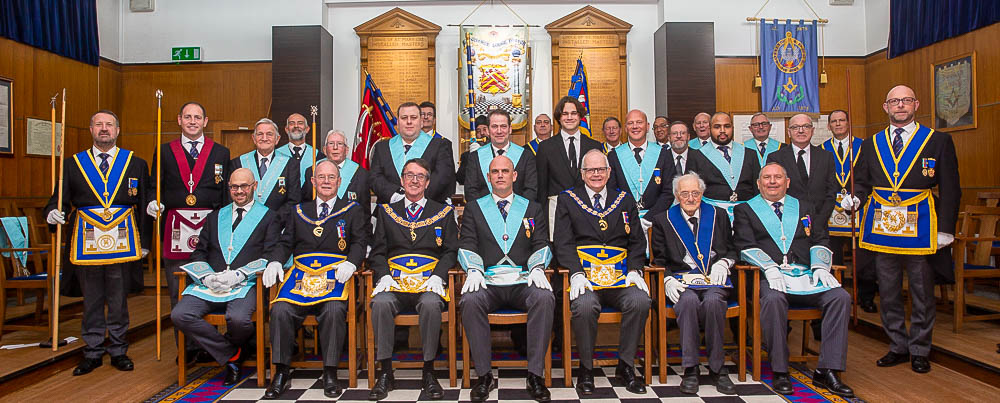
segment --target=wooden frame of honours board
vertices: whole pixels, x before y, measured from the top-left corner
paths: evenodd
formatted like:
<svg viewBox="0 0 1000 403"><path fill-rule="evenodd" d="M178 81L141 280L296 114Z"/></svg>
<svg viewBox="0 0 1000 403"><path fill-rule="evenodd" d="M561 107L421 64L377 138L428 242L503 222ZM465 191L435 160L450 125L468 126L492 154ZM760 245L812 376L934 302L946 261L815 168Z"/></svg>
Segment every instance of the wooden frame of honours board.
<svg viewBox="0 0 1000 403"><path fill-rule="evenodd" d="M978 106L976 88L977 84L976 75L976 54L974 51L934 62L930 65L931 81L931 118L933 129L946 132L972 129L977 128L978 118Z"/></svg>

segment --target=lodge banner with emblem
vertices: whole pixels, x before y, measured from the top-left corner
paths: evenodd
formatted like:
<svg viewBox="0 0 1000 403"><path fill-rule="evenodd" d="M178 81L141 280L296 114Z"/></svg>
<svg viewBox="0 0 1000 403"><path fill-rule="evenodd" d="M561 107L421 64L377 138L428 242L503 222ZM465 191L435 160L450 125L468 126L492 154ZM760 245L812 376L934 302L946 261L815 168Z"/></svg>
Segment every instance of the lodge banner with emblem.
<svg viewBox="0 0 1000 403"><path fill-rule="evenodd" d="M530 69L528 45L528 28L523 26L501 27L481 26L463 26L460 30L460 38L469 38L468 42L463 39L459 54L459 72L468 72L471 64L471 74L459 74L458 81L460 99L467 100L469 92L472 91L474 102L471 106L464 102L459 103L458 120L462 128L469 129L470 113L485 115L494 109L502 109L510 113L512 130L520 129L531 121L530 110ZM472 48L466 48L467 42Z"/></svg>
<svg viewBox="0 0 1000 403"><path fill-rule="evenodd" d="M793 21L760 20L760 72L762 80L761 96L762 100L762 111L769 113L820 113L818 81L819 82L817 57L819 49L817 38L817 24L815 20L807 22L802 20Z"/></svg>

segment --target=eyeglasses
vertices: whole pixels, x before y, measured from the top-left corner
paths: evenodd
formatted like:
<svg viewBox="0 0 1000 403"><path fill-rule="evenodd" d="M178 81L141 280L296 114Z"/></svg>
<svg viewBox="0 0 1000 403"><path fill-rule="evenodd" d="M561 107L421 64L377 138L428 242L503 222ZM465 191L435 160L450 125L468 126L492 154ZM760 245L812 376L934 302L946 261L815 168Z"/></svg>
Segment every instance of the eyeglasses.
<svg viewBox="0 0 1000 403"><path fill-rule="evenodd" d="M813 129L815 127L811 124L806 124L808 125L796 125L790 126L787 128L791 131L804 131Z"/></svg>
<svg viewBox="0 0 1000 403"><path fill-rule="evenodd" d="M230 191L236 191L240 190L245 191L249 191L254 184L255 183L251 183L247 184L230 184L229 187Z"/></svg>
<svg viewBox="0 0 1000 403"><path fill-rule="evenodd" d="M771 125L771 123L769 122L758 122L756 123L752 123L748 126L751 128L758 128L767 127Z"/></svg>
<svg viewBox="0 0 1000 403"><path fill-rule="evenodd" d="M701 198L703 192L699 191L683 191L678 194L678 196L682 199L686 199L693 198L697 199Z"/></svg>
<svg viewBox="0 0 1000 403"><path fill-rule="evenodd" d="M330 143L327 143L327 146L333 149L344 148L346 148L346 143L342 142L334 142Z"/></svg>
<svg viewBox="0 0 1000 403"><path fill-rule="evenodd" d="M428 179L428 176L424 174L404 173L403 175L403 179L407 181L411 181L415 180L419 182L420 182L424 181Z"/></svg>
<svg viewBox="0 0 1000 403"><path fill-rule="evenodd" d="M318 175L314 177L318 180L316 181L324 182L328 182L333 181L339 178L339 176L337 175Z"/></svg>
<svg viewBox="0 0 1000 403"><path fill-rule="evenodd" d="M905 105L911 105L916 102L916 98L912 97L906 97L902 98L896 98L888 99L884 102L890 106L896 106L901 102Z"/></svg>
<svg viewBox="0 0 1000 403"><path fill-rule="evenodd" d="M603 174L609 171L609 167L596 167L594 168L581 168L581 171L588 175L597 174Z"/></svg>
<svg viewBox="0 0 1000 403"><path fill-rule="evenodd" d="M669 125L665 123L661 124L654 124L653 127L655 129L664 129L669 127Z"/></svg>

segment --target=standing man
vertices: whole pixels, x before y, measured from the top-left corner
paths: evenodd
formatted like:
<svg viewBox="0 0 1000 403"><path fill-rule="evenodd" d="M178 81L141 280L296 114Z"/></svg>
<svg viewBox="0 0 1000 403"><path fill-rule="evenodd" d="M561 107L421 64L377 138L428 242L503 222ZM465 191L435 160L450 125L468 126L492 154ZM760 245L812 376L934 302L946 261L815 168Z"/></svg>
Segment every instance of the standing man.
<svg viewBox="0 0 1000 403"><path fill-rule="evenodd" d="M422 122L422 130L434 138L444 138L441 134L436 131L436 108L434 103L429 101L424 101L419 105L421 122Z"/></svg>
<svg viewBox="0 0 1000 403"><path fill-rule="evenodd" d="M689 142L690 149L698 149L705 145L711 141L711 137L710 123L711 115L705 112L700 112L695 116L693 121L694 137Z"/></svg>
<svg viewBox="0 0 1000 403"><path fill-rule="evenodd" d="M347 158L351 153L350 147L347 145L344 133L339 130L330 130L323 141L323 154L328 157L319 161L328 160L336 164L338 171L339 183L336 196L337 200L344 199L358 203L364 216L371 218L371 199L369 187L369 172L353 161ZM308 179L302 189L300 200L305 201L313 200L312 166L306 170L305 175Z"/></svg>
<svg viewBox="0 0 1000 403"><path fill-rule="evenodd" d="M595 390L593 374L593 350L597 334L597 325L602 306L608 305L622 312L619 341L619 360L614 376L630 393L644 394L646 390L643 379L634 373L634 361L640 336L649 312L650 302L648 287L642 276L646 246L645 236L637 224L639 217L635 201L626 193L607 188L609 169L607 157L600 149L587 151L580 171L586 185L559 193L555 223L559 230L555 232L554 244L558 261L568 269L570 277L570 295L573 333L576 337L580 361L576 390L583 395L593 394Z"/></svg>
<svg viewBox="0 0 1000 403"><path fill-rule="evenodd" d="M760 268L765 275L760 281L760 322L773 373L773 390L784 395L794 394L794 390L788 372L787 319L789 306L815 307L822 310L822 340L818 366L812 377L814 384L842 397L853 397L853 390L840 380L839 373L845 370L851 298L830 271L832 254L828 247L828 237L825 222L816 219L816 211L808 200L800 200L786 194L790 183L784 168L777 163L769 162L761 171L758 181L760 195L735 208L734 234L736 247L745 261Z"/></svg>
<svg viewBox="0 0 1000 403"><path fill-rule="evenodd" d="M456 179L457 183L464 186L466 183L466 168L470 154L475 152L480 147L489 143L489 132L488 128L489 122L485 115L481 115L475 118L475 134L476 138L474 141L470 140L468 150L460 154L456 175Z"/></svg>
<svg viewBox="0 0 1000 403"><path fill-rule="evenodd" d="M556 196L564 190L578 186L582 186L583 182L579 174L582 157L589 151L593 149L603 150L602 144L587 136L581 136L579 125L584 109L583 105L573 97L564 97L555 105L554 114L560 122L560 133L550 138L540 144L536 161L538 174L540 180L537 200L541 203L548 203L550 212L550 222L554 213Z"/></svg>
<svg viewBox="0 0 1000 403"><path fill-rule="evenodd" d="M731 116L724 112L718 112L711 117L711 140L694 153L690 153L694 171L706 182L705 201L713 205L725 208L732 219L734 206L753 197L758 192L753 182L760 169L756 154L752 150L748 150L741 144L733 142L733 128Z"/></svg>
<svg viewBox="0 0 1000 403"><path fill-rule="evenodd" d="M370 167L372 191L380 204L396 203L405 197L405 188L400 186L403 166L407 161L414 159L424 159L432 168L433 176L429 178L426 194L427 198L443 204L454 194L456 181L451 142L443 138L434 138L421 130L420 108L414 102L407 102L400 105L397 111L398 122L397 129L399 135L376 143L372 152L372 159Z"/></svg>
<svg viewBox="0 0 1000 403"><path fill-rule="evenodd" d="M467 273L460 304L463 324L468 338L478 380L469 394L473 402L481 402L486 400L491 390L497 389L497 379L492 375L489 314L505 307L511 307L528 313L527 333L528 373L526 383L527 392L537 401L548 401L552 398L544 383L544 358L551 336L555 301L551 286L544 272L552 256L548 243L546 214L541 205L516 193L513 188L520 176L511 160L505 156L498 156L490 162L489 177L493 192L467 204L462 226L458 256L459 262Z"/></svg>
<svg viewBox="0 0 1000 403"><path fill-rule="evenodd" d="M537 155L538 149L541 142L552 136L552 126L550 117L546 114L542 113L536 117L533 126L533 131L536 137L527 143L527 148L530 148L533 154Z"/></svg>
<svg viewBox="0 0 1000 403"><path fill-rule="evenodd" d="M913 121L920 102L911 88L902 85L891 88L882 107L889 116L890 126L863 142L855 172L856 195L868 199L864 205L855 197L845 198L841 206L848 210L862 206L860 247L876 252L875 261L881 305L880 316L890 341L890 351L876 362L881 367L893 366L910 360L913 371L920 373L930 372L929 354L935 317L934 272L932 256L953 242L961 191L956 153L950 134L935 131ZM903 271L907 272L912 307L909 334L906 330L902 297ZM933 196L932 191L936 186L939 196Z"/></svg>
<svg viewBox="0 0 1000 403"><path fill-rule="evenodd" d="M789 119L788 134L791 141L791 147L784 147L768 156L767 162L775 162L782 166L788 174L790 182L788 194L801 200L807 200L815 209L815 219L823 223L827 223L836 203L836 197L838 190L836 181L834 155L820 148L811 144L814 128L811 118L804 114L796 114Z"/></svg>
<svg viewBox="0 0 1000 403"><path fill-rule="evenodd" d="M653 130L655 142L658 146L667 146L669 143L668 137L669 133L669 119L664 116L658 116L654 119L653 126Z"/></svg>
<svg viewBox="0 0 1000 403"><path fill-rule="evenodd" d="M240 168L248 168L254 176L254 181L257 185L254 200L281 214L298 203L301 192L299 176L300 172L298 161L286 154L276 152L275 147L280 137L277 124L266 118L262 118L254 126L254 132L252 136L256 149L233 159L230 163L230 170L234 171Z"/></svg>
<svg viewBox="0 0 1000 403"><path fill-rule="evenodd" d="M675 175L680 175L686 173L691 172L691 164L689 164L688 154L690 149L689 142L690 132L689 127L684 121L673 121L669 127L669 135L668 139L670 144L670 151L669 158L674 167Z"/></svg>
<svg viewBox="0 0 1000 403"><path fill-rule="evenodd" d="M179 267L191 277L192 282L184 291L185 296L171 312L171 322L182 332L211 355L216 362L226 369L222 386L234 386L240 379L243 360L248 356L241 354L255 333L253 318L258 290L255 286L255 275L264 270L267 262L264 257L280 234L283 224L278 219L278 213L253 200L256 183L249 169L241 168L233 172L229 182L230 195L233 202L210 214L206 219L205 230L200 233L197 247L191 255L192 262ZM222 336L217 328L204 320L206 314L225 311L227 334Z"/></svg>
<svg viewBox="0 0 1000 403"><path fill-rule="evenodd" d="M735 386L724 368L725 354L723 349L728 295L732 285L728 280L731 268L737 258L738 252L732 245L732 233L727 214L723 209L709 205L700 200L706 184L693 172L675 177L673 188L678 204L670 208L666 214L658 214L653 219L651 242L653 265L665 268L664 292L673 304L681 334L682 365L684 369L680 389L682 393L694 394L698 392L701 336L699 330L699 321L704 322L710 374L718 392L729 395L736 394Z"/></svg>
<svg viewBox="0 0 1000 403"><path fill-rule="evenodd" d="M639 215L642 219L643 232L652 225L651 217L647 218L647 212L655 206L658 211L664 211L672 205L674 198L671 190L671 180L675 176L674 167L670 162L670 153L666 147L662 147L653 142L647 141L649 124L645 113L639 110L630 110L626 116L626 126L628 142L617 147L608 156L611 169L609 184L612 189L620 189L629 194L636 203Z"/></svg>
<svg viewBox="0 0 1000 403"><path fill-rule="evenodd" d="M621 138L621 122L615 117L611 116L606 118L602 127L602 132L605 138L605 142L603 146L605 154L609 153L616 147L622 143Z"/></svg>
<svg viewBox="0 0 1000 403"><path fill-rule="evenodd" d="M269 256L263 283L267 288L280 283L277 297L272 301L269 321L272 349L272 361L275 365L276 371L264 395L264 399L276 399L291 387L290 368L297 330L308 315L314 314L319 324L318 334L323 358L323 388L325 397L336 398L344 391L337 381L337 368L346 335L348 293L354 292L345 285L361 265L367 251L369 232L368 214L355 201L338 196L342 179L339 168L331 159L317 163L317 174L310 180L317 190L316 199L299 204L286 222L284 230ZM294 264L286 277L281 266L292 256Z"/></svg>
<svg viewBox="0 0 1000 403"><path fill-rule="evenodd" d="M418 312L424 362L421 383L424 396L436 401L444 397L444 393L433 371L434 359L438 352L442 315L446 300L445 283L449 269L456 265L457 229L452 207L427 198L425 193L433 176L431 165L423 159L411 159L402 166L401 184L405 192L404 199L390 204L380 204L376 209L376 225L369 262L377 283L374 287L370 309L376 346L375 356L381 367L370 390L369 400L383 400L395 386L391 359L393 351L395 328L394 318L401 312L414 311Z"/></svg>
<svg viewBox="0 0 1000 403"><path fill-rule="evenodd" d="M297 113L292 113L286 120L285 131L289 138L289 142L285 145L276 149L278 153L292 158L298 162L299 172L299 183L301 188L306 181L305 174L306 169L311 168L313 163L313 147L306 142L306 138L310 130L308 122L304 116ZM323 159L322 154L317 150L316 160Z"/></svg>
<svg viewBox="0 0 1000 403"><path fill-rule="evenodd" d="M753 138L746 140L743 144L748 150L756 151L760 167L763 167L768 160L768 156L782 147L783 143L770 138L769 134L772 126L765 114L758 112L751 117L751 122L749 126Z"/></svg>
<svg viewBox="0 0 1000 403"><path fill-rule="evenodd" d="M518 175L519 180L513 183L515 194L534 200L537 194L538 180L536 171L535 154L526 152L524 148L511 142L510 138L511 130L509 113L501 109L495 109L488 114L490 137L490 144L479 148L471 154L466 166L473 174L468 176L465 188L465 195L468 201L476 200L492 192L492 185L489 181L489 167L492 160L499 156L506 156L511 160Z"/></svg>
<svg viewBox="0 0 1000 403"><path fill-rule="evenodd" d="M72 237L68 245L70 265L65 276L69 278L78 273L83 291L82 338L86 344L83 358L73 372L74 376L84 375L101 366L103 354L110 353L112 366L122 371L133 371L133 361L126 355L128 346L125 336L129 323L126 289L129 279L128 267L148 254L151 229L148 220L136 220L135 211L148 205L150 185L146 162L132 152L115 146L120 130L118 117L109 110L101 110L91 115L89 128L93 141L92 148L79 152L64 161L63 195L64 199L63 211L58 210L58 189L55 189L46 207L47 222L51 225L66 224L66 213L75 209L76 213L69 218L72 223ZM106 332L111 342L104 347Z"/></svg>

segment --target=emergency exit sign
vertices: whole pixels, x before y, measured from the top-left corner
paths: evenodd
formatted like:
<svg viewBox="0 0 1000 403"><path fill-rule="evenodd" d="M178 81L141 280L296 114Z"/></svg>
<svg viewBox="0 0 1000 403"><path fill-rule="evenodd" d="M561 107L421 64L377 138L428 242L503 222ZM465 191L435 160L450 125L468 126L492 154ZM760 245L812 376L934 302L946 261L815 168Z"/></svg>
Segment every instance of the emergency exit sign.
<svg viewBox="0 0 1000 403"><path fill-rule="evenodd" d="M197 61L201 60L201 47L173 47L171 54L172 61Z"/></svg>

